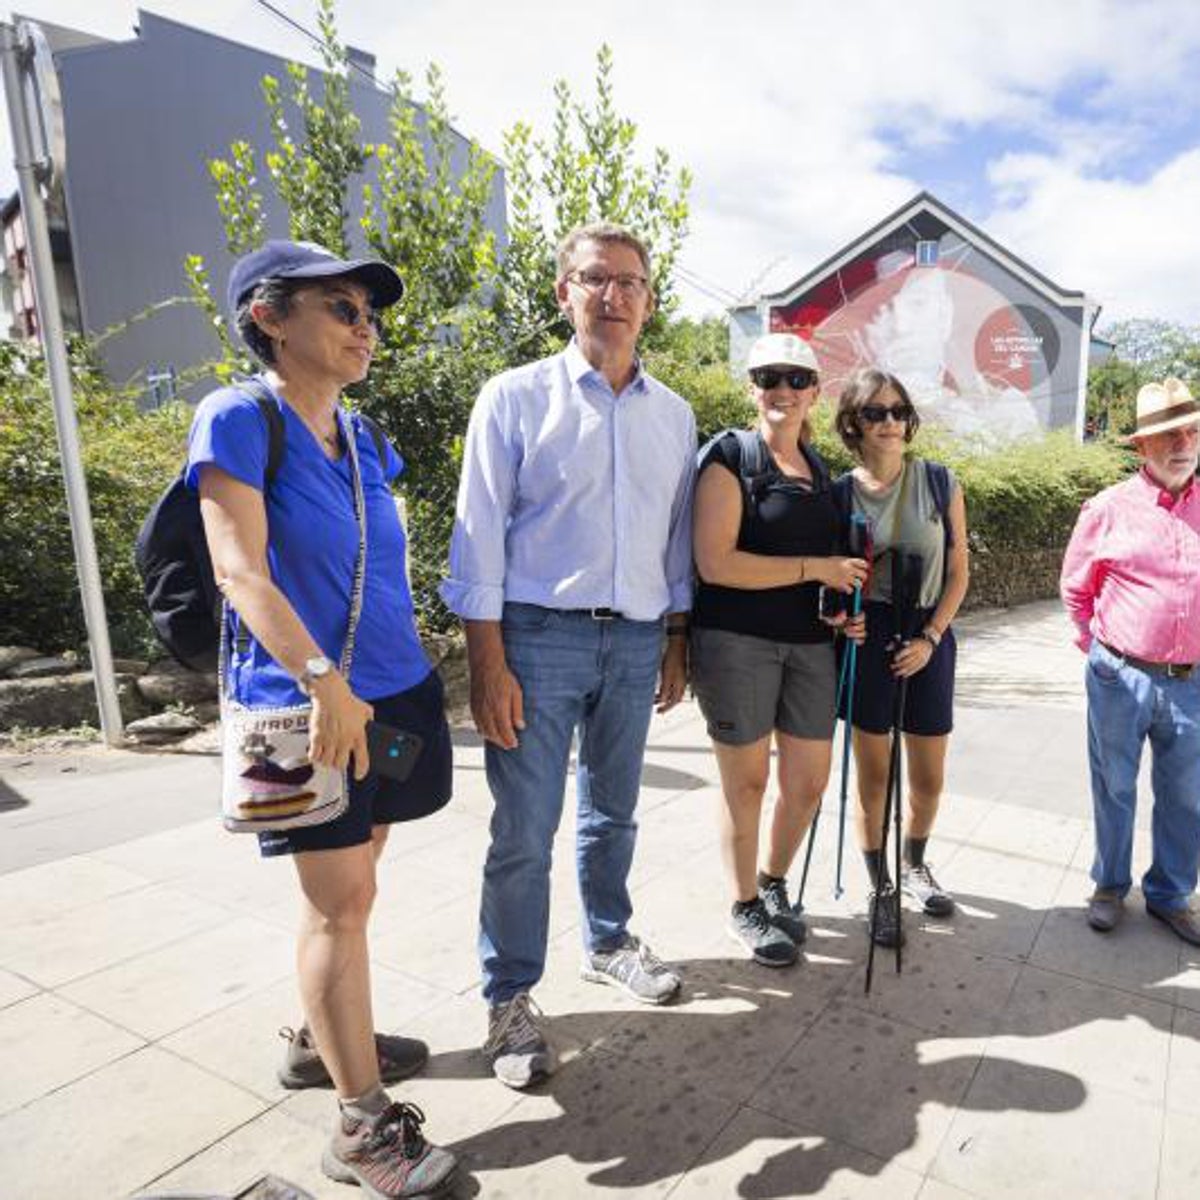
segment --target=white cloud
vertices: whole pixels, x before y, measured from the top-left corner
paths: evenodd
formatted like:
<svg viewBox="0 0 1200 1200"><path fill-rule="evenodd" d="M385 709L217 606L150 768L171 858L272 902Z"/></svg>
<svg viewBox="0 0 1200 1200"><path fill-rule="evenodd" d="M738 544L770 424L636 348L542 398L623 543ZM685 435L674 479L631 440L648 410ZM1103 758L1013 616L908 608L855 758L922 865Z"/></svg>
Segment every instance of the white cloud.
<svg viewBox="0 0 1200 1200"><path fill-rule="evenodd" d="M1196 319L1193 281L1200 273L1200 239L1189 238L1184 213L1196 211L1195 167L1188 151L1168 165L1138 161L1145 134L1188 103L1200 58L1200 11L1191 0L1012 0L1001 6L989 0L849 0L840 4L729 5L721 0L612 0L603 7L570 0L519 0L486 6L475 0L416 0L401 6L380 0L343 1L339 18L344 38L377 54L383 77L400 65L420 77L428 59L439 61L458 126L498 153L503 130L521 118L546 131L553 109L552 82L565 76L577 97L590 97L596 49L603 40L614 46L617 108L638 122L643 150L660 143L694 172L692 233L682 255L690 270L734 293L783 257L801 275L921 189L996 197L980 211L963 212L1064 286L1082 288L1105 302L1107 310ZM302 38L249 0L214 0L202 12L184 0L158 0L152 10L274 51L312 57ZM908 149L949 161L983 129L1027 150L1035 137L1038 157L1004 155L979 179L918 177L908 161ZM125 0L39 0L39 16L112 36L127 36L135 11ZM309 0L276 0L292 17L315 24ZM683 290L694 309L713 309L713 301Z"/></svg>
<svg viewBox="0 0 1200 1200"><path fill-rule="evenodd" d="M1012 156L995 165L991 175L1009 201L988 218L989 231L1064 287L1081 287L1105 306L1101 322L1135 316L1162 316L1191 324L1200 323L1200 293L1196 283L1200 269L1196 214L1200 212L1200 147L1183 153L1142 182L1088 176L1067 162L1042 156Z"/></svg>

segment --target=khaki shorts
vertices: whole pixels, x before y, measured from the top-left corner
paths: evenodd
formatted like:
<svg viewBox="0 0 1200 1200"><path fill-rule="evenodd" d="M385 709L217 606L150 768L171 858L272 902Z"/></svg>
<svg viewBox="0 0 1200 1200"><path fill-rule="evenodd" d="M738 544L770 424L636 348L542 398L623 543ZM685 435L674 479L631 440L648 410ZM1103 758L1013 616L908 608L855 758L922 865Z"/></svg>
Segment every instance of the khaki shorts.
<svg viewBox="0 0 1200 1200"><path fill-rule="evenodd" d="M825 740L832 738L835 722L836 665L833 643L794 644L716 629L693 627L691 635L691 682L712 739L723 744L744 745L758 741L774 730L799 738Z"/></svg>

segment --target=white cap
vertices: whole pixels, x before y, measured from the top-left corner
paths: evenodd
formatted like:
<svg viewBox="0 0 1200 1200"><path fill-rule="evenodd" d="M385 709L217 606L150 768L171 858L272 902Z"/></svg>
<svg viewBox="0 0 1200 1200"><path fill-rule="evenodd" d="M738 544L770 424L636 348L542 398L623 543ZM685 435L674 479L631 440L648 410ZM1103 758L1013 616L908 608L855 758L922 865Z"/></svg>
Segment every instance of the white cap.
<svg viewBox="0 0 1200 1200"><path fill-rule="evenodd" d="M806 368L819 374L818 361L809 343L799 336L789 333L772 333L758 338L751 347L747 362L747 371L760 367L777 366L790 366Z"/></svg>

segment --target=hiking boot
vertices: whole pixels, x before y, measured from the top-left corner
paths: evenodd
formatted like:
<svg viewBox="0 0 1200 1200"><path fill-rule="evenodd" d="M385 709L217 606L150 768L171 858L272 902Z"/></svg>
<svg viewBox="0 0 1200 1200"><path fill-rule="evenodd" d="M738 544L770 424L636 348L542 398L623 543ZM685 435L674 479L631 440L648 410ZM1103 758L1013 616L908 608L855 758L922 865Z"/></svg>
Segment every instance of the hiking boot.
<svg viewBox="0 0 1200 1200"><path fill-rule="evenodd" d="M796 944L784 931L773 923L763 900L757 898L749 903L736 902L732 907L729 931L733 937L749 951L755 962L771 967L784 967L795 963L798 956Z"/></svg>
<svg viewBox="0 0 1200 1200"><path fill-rule="evenodd" d="M298 1031L286 1026L279 1030L279 1036L287 1042L284 1060L276 1074L280 1084L287 1089L297 1089L333 1086L331 1077L315 1045L309 1028L304 1023ZM406 1079L422 1069L428 1058L428 1046L423 1042L416 1039L376 1033L375 1038L381 1082L386 1085Z"/></svg>
<svg viewBox="0 0 1200 1200"><path fill-rule="evenodd" d="M791 904L788 897L786 881L760 872L757 879L758 894L769 916L771 924L783 932L797 946L805 941L807 934L807 925L801 916L799 907Z"/></svg>
<svg viewBox="0 0 1200 1200"><path fill-rule="evenodd" d="M921 904L925 913L937 917L947 917L953 914L955 907L954 898L940 886L933 875L930 866L924 863L905 867L901 877L901 885L904 892Z"/></svg>
<svg viewBox="0 0 1200 1200"><path fill-rule="evenodd" d="M328 1177L342 1183L357 1184L371 1200L397 1200L401 1198L435 1195L449 1183L457 1164L452 1154L427 1142L420 1131L425 1116L417 1106L406 1103L392 1103L374 1120L359 1119L344 1112L340 1113L333 1135L322 1156L322 1169Z"/></svg>
<svg viewBox="0 0 1200 1200"><path fill-rule="evenodd" d="M634 935L626 934L624 943L615 949L586 954L582 974L583 979L619 987L628 995L639 1002L658 1005L669 1001L679 992L682 982L680 977L650 951L649 947Z"/></svg>
<svg viewBox="0 0 1200 1200"><path fill-rule="evenodd" d="M1090 927L1099 932L1105 933L1110 932L1116 927L1123 913L1123 898L1118 892L1097 888L1089 899L1087 909L1087 920Z"/></svg>
<svg viewBox="0 0 1200 1200"><path fill-rule="evenodd" d="M511 1088L522 1089L546 1078L558 1068L557 1055L540 1028L538 1021L543 1015L526 991L503 1003L489 1007L489 1031L483 1050L497 1079Z"/></svg>
<svg viewBox="0 0 1200 1200"><path fill-rule="evenodd" d="M889 882L881 893L871 892L868 897L868 936L870 936L872 916L878 902L878 915L875 919L874 941L876 945L886 948L894 948L905 943L906 937L901 925L900 914L899 895Z"/></svg>

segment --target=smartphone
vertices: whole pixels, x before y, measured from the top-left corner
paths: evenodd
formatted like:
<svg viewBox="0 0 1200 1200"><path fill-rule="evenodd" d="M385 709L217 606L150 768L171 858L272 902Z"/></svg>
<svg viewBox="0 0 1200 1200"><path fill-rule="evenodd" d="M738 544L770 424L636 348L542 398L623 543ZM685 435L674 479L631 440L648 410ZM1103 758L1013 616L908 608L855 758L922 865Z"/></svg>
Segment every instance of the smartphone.
<svg viewBox="0 0 1200 1200"><path fill-rule="evenodd" d="M418 736L383 723L372 720L367 722L366 729L367 745L370 762L370 773L404 782L409 777L423 749L423 740Z"/></svg>
<svg viewBox="0 0 1200 1200"><path fill-rule="evenodd" d="M851 606L852 596L822 584L819 590L819 613L821 617L830 620L835 620L840 616L849 612Z"/></svg>

